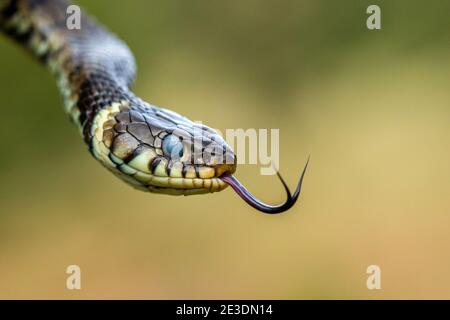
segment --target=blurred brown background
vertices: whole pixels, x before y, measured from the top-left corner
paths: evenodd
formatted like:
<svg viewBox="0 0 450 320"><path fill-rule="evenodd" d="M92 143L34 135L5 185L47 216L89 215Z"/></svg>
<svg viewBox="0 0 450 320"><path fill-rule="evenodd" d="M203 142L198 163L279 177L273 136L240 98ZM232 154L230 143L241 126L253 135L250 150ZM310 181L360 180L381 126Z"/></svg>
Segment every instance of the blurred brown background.
<svg viewBox="0 0 450 320"><path fill-rule="evenodd" d="M343 298L450 298L450 89L450 1L369 1L257 0L235 1L177 0L83 1L78 2L127 42L135 54L139 69L134 92L149 102L168 107L188 117L222 130L229 128L280 128L281 171L293 188L309 153L312 159L299 205L279 217L259 214L229 190L216 194L191 197L173 197L142 193L131 188L100 167L88 153L76 129L67 119L54 80L48 72L4 36L0 37L1 154L0 167L0 298L252 298L256 299ZM276 177L259 175L259 166L241 165L237 175L259 198L275 204L285 198ZM82 267L82 291L67 291L65 268L72 263ZM367 31L365 9L371 4L381 5L382 31ZM373 263L382 269L382 290L369 291L366 287L366 268Z"/></svg>

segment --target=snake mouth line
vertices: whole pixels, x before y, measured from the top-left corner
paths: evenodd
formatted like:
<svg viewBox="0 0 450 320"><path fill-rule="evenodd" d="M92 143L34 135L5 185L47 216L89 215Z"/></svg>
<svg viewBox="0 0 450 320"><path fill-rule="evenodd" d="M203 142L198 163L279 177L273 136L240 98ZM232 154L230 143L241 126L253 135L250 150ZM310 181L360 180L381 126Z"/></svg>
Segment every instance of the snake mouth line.
<svg viewBox="0 0 450 320"><path fill-rule="evenodd" d="M171 177L164 177L146 174L139 172L130 176L119 169L119 174L125 175L125 180L134 186L140 189L153 192L175 195L189 195L209 193L221 191L228 186L225 182L218 178L204 179L177 178Z"/></svg>
<svg viewBox="0 0 450 320"><path fill-rule="evenodd" d="M237 194L252 207L264 213L271 214L278 214L286 211L292 207L295 204L299 197L302 185L303 179L305 175L309 162L309 157L304 168L301 175L294 194L291 194L289 188L279 172L276 173L281 182L286 192L287 198L285 202L279 205L272 205L266 204L261 201L248 191L236 177L230 174L226 173L220 177L220 179L230 185Z"/></svg>
<svg viewBox="0 0 450 320"><path fill-rule="evenodd" d="M194 195L205 194L213 192L212 190L204 188L180 189L168 187L148 186L149 191L156 193L164 194L169 195L185 195L183 196Z"/></svg>

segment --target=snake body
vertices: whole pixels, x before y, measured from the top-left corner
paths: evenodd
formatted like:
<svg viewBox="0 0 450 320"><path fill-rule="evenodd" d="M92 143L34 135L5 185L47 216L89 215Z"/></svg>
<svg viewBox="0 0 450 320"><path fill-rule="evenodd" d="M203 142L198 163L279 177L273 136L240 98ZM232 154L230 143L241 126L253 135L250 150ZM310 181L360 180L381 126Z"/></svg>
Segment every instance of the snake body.
<svg viewBox="0 0 450 320"><path fill-rule="evenodd" d="M284 211L294 204L300 191L301 179L293 198L285 185L289 200L281 206L269 206L252 200L252 196L232 175L236 169L236 157L233 151L216 131L202 124L196 123L170 110L148 104L130 91L136 71L134 57L126 44L83 12L81 16L81 29L69 30L66 23L69 4L61 0L0 0L0 29L34 54L42 63L46 64L55 76L64 101L64 109L79 130L92 155L105 167L130 185L140 190L175 195L201 194L220 191L230 185L248 202L259 210L271 213Z"/></svg>

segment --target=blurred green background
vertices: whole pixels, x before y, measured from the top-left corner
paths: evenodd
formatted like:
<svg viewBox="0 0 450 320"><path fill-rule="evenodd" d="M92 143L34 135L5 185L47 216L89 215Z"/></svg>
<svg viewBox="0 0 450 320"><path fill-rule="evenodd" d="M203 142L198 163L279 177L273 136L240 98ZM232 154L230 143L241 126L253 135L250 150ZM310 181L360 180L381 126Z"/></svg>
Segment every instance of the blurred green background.
<svg viewBox="0 0 450 320"><path fill-rule="evenodd" d="M77 131L65 114L52 76L5 36L0 37L1 154L0 169L0 298L155 298L162 299L249 298L260 299L339 298L450 298L450 50L450 1L415 1L233 0L83 1L78 2L128 43L139 63L135 92L146 101L169 108L215 128L280 128L280 169L293 188L308 155L312 156L300 203L285 215L273 216L260 214L245 204L231 189L216 194L190 197L172 197L137 192L100 167L88 153ZM280 185L275 176L260 176L258 165L240 165L237 175L259 198L275 204L285 199ZM82 271L82 291L70 291L65 288L67 265L78 264ZM369 31L366 27L366 7L377 3L382 9L382 31ZM366 266L378 264L382 271L382 289L371 291L366 288Z"/></svg>

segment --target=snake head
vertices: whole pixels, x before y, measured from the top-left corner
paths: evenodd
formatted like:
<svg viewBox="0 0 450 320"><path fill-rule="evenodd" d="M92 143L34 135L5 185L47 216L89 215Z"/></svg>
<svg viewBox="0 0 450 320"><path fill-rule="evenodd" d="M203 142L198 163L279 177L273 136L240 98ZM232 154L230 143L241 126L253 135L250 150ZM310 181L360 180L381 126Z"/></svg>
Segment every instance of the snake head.
<svg viewBox="0 0 450 320"><path fill-rule="evenodd" d="M233 151L219 134L214 130L200 123L196 123L170 110L139 105L132 107L117 103L100 111L94 120L91 143L91 152L109 169L116 173L120 178L138 189L159 193L177 195L185 195L209 193L223 190L228 185L220 177L224 175L233 174L236 169L236 157Z"/></svg>
<svg viewBox="0 0 450 320"><path fill-rule="evenodd" d="M261 212L272 214L284 212L292 207L298 199L308 163L305 165L296 189L292 195L280 174L277 173L285 189L287 197L286 201L279 205L269 205L260 201L245 188L233 174L236 169L236 157L233 151L216 131L202 124L196 123L172 111L141 104L130 108L126 102L113 104L99 111L93 121L91 132L90 150L94 156L119 177L136 188L146 191L165 194L178 195L187 195L208 193L224 190L229 184L239 196L250 205Z"/></svg>

